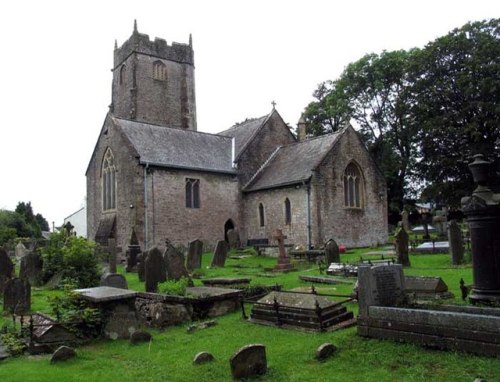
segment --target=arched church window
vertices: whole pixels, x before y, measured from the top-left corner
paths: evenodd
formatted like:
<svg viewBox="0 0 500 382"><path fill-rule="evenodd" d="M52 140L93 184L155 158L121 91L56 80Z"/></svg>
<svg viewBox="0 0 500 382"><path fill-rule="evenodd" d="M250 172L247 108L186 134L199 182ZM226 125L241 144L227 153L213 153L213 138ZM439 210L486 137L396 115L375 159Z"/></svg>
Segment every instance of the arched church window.
<svg viewBox="0 0 500 382"><path fill-rule="evenodd" d="M119 83L120 85L124 84L125 80L126 70L126 66L124 65L122 65L120 69L119 76Z"/></svg>
<svg viewBox="0 0 500 382"><path fill-rule="evenodd" d="M200 208L200 183L199 179L186 178L185 190L186 200L186 208Z"/></svg>
<svg viewBox="0 0 500 382"><path fill-rule="evenodd" d="M103 211L111 210L116 208L116 168L113 154L110 148L108 148L105 153L103 160L102 167L102 201Z"/></svg>
<svg viewBox="0 0 500 382"><path fill-rule="evenodd" d="M362 208L363 189L362 174L360 169L355 163L351 162L346 168L344 172L344 190L345 206L352 208Z"/></svg>
<svg viewBox="0 0 500 382"><path fill-rule="evenodd" d="M291 224L291 220L292 216L291 211L291 204L289 199L287 197L285 200L285 224L287 225Z"/></svg>
<svg viewBox="0 0 500 382"><path fill-rule="evenodd" d="M153 63L153 78L159 80L165 81L167 78L167 73L166 66L163 62L158 60Z"/></svg>
<svg viewBox="0 0 500 382"><path fill-rule="evenodd" d="M264 227L265 226L265 222L264 207L262 203L259 203L258 209L259 211L259 223L260 227Z"/></svg>

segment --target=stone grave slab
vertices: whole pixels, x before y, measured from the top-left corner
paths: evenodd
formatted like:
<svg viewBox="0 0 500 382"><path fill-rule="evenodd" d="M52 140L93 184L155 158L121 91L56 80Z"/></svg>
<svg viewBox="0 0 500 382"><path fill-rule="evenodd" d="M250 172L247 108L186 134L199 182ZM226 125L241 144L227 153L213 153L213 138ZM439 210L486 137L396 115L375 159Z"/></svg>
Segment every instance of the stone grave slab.
<svg viewBox="0 0 500 382"><path fill-rule="evenodd" d="M326 271L327 274L332 275L342 275L348 277L356 277L358 274L358 266L353 264L331 263Z"/></svg>
<svg viewBox="0 0 500 382"><path fill-rule="evenodd" d="M217 242L211 264L211 267L224 267L227 255L227 253L229 249L227 242L223 240Z"/></svg>
<svg viewBox="0 0 500 382"><path fill-rule="evenodd" d="M188 248L187 262L186 265L187 269L191 271L201 268L203 248L203 241L197 239L190 242L189 241Z"/></svg>
<svg viewBox="0 0 500 382"><path fill-rule="evenodd" d="M307 331L327 331L350 326L354 324L355 320L352 312L347 311L346 307L339 303L322 296L308 293L280 292L274 291L255 302L251 310L250 321L257 323Z"/></svg>
<svg viewBox="0 0 500 382"><path fill-rule="evenodd" d="M4 311L16 314L23 314L28 312L31 308L31 287L28 281L18 278L14 278L7 281L5 285L4 291L4 295L3 306Z"/></svg>
<svg viewBox="0 0 500 382"><path fill-rule="evenodd" d="M446 241L441 241L437 242L426 242L419 245L415 248L416 253L417 252L424 253L445 253L449 251L449 243Z"/></svg>
<svg viewBox="0 0 500 382"><path fill-rule="evenodd" d="M448 287L444 281L439 277L417 276L405 276L405 292L414 295L418 299L433 299L438 298L444 299L453 297L453 293L449 292Z"/></svg>
<svg viewBox="0 0 500 382"><path fill-rule="evenodd" d="M189 274L184 264L185 262L184 255L180 252L167 240L166 249L163 255L163 259L165 264L166 274L167 280L178 280L182 278L182 277L189 278Z"/></svg>
<svg viewBox="0 0 500 382"><path fill-rule="evenodd" d="M93 303L102 303L122 300L125 299L132 299L136 297L138 292L130 290L105 286L98 287L89 288L81 289L76 289L75 292L79 293L85 299Z"/></svg>
<svg viewBox="0 0 500 382"><path fill-rule="evenodd" d="M236 287L241 286L246 286L250 283L251 279L249 278L213 278L209 279L203 279L202 282L205 286L215 287L228 288Z"/></svg>
<svg viewBox="0 0 500 382"><path fill-rule="evenodd" d="M316 276L300 275L299 278L301 280L307 282L323 284L351 284L354 282L336 278L321 276Z"/></svg>

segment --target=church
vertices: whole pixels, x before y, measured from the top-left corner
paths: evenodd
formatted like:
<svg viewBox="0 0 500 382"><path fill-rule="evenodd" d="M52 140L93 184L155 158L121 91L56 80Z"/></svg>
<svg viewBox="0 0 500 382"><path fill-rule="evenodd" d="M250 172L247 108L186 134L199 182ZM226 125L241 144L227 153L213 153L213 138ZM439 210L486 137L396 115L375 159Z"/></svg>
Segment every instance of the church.
<svg viewBox="0 0 500 382"><path fill-rule="evenodd" d="M296 137L274 106L268 115L243 121L214 135L197 131L193 48L191 38L187 44L169 43L157 37L152 42L147 34L138 33L136 23L131 37L119 47L115 43L112 88L112 101L87 168L87 229L89 238L103 244L110 238L115 238L118 246L125 250L134 231L142 249L147 249L155 245L163 246L166 238L173 243L186 245L190 240L199 239L209 244L225 239L229 230L237 230L243 243L272 243L275 229L281 229L287 237L286 242L308 248L318 248L331 238L350 248L385 243L387 239L387 208L386 181L354 129L348 126L332 134L310 138L306 137L304 121L299 121Z"/></svg>

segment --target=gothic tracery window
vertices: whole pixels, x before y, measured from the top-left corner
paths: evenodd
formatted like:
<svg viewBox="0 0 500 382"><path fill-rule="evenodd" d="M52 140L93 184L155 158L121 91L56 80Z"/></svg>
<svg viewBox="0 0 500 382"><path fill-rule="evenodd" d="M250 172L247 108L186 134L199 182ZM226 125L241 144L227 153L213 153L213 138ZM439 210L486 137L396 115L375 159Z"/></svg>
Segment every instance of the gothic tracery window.
<svg viewBox="0 0 500 382"><path fill-rule="evenodd" d="M200 208L200 189L199 187L200 183L199 179L186 178L185 190L186 200L186 208Z"/></svg>
<svg viewBox="0 0 500 382"><path fill-rule="evenodd" d="M165 81L167 78L167 73L166 66L163 62L158 60L153 63L153 78L159 80Z"/></svg>
<svg viewBox="0 0 500 382"><path fill-rule="evenodd" d="M105 153L102 165L102 170L101 174L102 180L102 201L103 211L112 210L116 208L116 170L114 158L113 154L110 148L108 148Z"/></svg>
<svg viewBox="0 0 500 382"><path fill-rule="evenodd" d="M344 190L345 206L352 208L362 208L363 188L362 176L361 171L357 165L352 162L346 167L343 178L344 186Z"/></svg>

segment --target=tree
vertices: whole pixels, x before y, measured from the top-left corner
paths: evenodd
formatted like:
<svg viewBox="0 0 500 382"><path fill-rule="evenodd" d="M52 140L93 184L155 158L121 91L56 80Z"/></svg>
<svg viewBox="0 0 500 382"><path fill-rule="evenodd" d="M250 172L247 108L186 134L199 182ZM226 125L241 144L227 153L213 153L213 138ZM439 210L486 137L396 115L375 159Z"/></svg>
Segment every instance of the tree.
<svg viewBox="0 0 500 382"><path fill-rule="evenodd" d="M421 143L417 170L422 181L427 183L424 196L435 201L452 206L459 205L460 197L471 193L474 184L467 166L474 154L483 153L499 164L500 129L500 18L487 21L469 23L430 43L416 55L411 70L415 101L412 107L412 114L420 127L418 138Z"/></svg>

